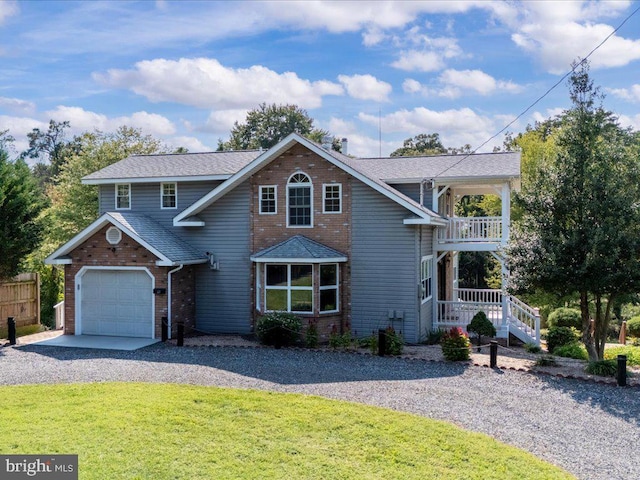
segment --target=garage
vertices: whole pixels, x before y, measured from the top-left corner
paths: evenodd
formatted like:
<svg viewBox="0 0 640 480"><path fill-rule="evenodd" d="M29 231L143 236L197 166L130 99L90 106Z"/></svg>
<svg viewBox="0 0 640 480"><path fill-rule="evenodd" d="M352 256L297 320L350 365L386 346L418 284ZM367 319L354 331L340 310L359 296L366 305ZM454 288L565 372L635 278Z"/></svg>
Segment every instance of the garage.
<svg viewBox="0 0 640 480"><path fill-rule="evenodd" d="M77 278L80 311L79 320L79 330L76 334L153 338L153 282L152 278L146 269L93 269L89 268L80 274Z"/></svg>

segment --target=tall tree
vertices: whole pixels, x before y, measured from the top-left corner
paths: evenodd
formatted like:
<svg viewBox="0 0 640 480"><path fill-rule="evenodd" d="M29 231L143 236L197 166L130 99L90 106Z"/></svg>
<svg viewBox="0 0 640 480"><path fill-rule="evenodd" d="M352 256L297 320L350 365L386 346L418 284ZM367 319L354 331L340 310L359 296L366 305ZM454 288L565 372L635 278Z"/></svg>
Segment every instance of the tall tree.
<svg viewBox="0 0 640 480"><path fill-rule="evenodd" d="M294 132L299 134L319 143L322 141L322 137L328 135L326 131L314 128L312 119L305 110L293 105L268 105L264 102L255 109L248 112L244 123L235 122L230 134L230 139L225 142L219 141L218 150L269 149L290 134Z"/></svg>
<svg viewBox="0 0 640 480"><path fill-rule="evenodd" d="M44 205L42 194L25 161L20 159L10 163L6 150L0 149L0 279L10 278L19 272L21 263L26 256L37 247L40 241L42 229L37 217Z"/></svg>
<svg viewBox="0 0 640 480"><path fill-rule="evenodd" d="M45 211L48 229L44 247L49 249L66 241L95 220L98 210L98 192L96 186L81 184L81 178L87 175L134 154L152 154L167 150L161 142L148 135L143 135L140 130L124 126L113 133L85 133L78 138L79 146L78 152L68 158L62 166L54 184L47 191L52 205Z"/></svg>
<svg viewBox="0 0 640 480"><path fill-rule="evenodd" d="M62 165L67 158L78 151L79 145L77 139L67 140L66 135L66 130L71 127L69 121L57 122L54 120L50 120L48 130L44 132L38 128L34 128L27 136L29 140L29 148L21 154L21 158L29 158L38 160L33 169L35 175L43 186L49 184L58 174Z"/></svg>
<svg viewBox="0 0 640 480"><path fill-rule="evenodd" d="M602 359L611 312L617 297L640 291L640 166L638 162L640 150L635 136L620 128L611 112L605 111L601 104L602 97L590 78L587 64L583 63L574 70L569 82L572 108L565 113L555 135L555 149L545 161L538 162L533 166L530 181L524 184L520 199L523 209L523 217L515 226L511 245L508 250L512 289L521 292L534 291L538 288L560 296L575 294L579 296L582 315L582 339L592 360ZM593 329L589 321L592 317L594 321Z"/></svg>
<svg viewBox="0 0 640 480"><path fill-rule="evenodd" d="M450 154L471 153L471 145L467 144L459 148L453 147L444 147L441 141L438 133L433 133L427 134L423 133L407 139L403 141L403 146L397 149L389 155L393 157L402 156L416 156L435 155Z"/></svg>

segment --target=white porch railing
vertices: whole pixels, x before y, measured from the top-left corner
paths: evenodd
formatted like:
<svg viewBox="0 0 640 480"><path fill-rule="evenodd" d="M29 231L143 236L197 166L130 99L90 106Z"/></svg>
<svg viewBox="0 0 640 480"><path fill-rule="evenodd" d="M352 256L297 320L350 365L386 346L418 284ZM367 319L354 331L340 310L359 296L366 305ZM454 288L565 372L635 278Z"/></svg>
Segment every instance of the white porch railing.
<svg viewBox="0 0 640 480"><path fill-rule="evenodd" d="M499 337L508 337L509 332L525 342L533 342L539 345L540 341L540 320L537 311L518 299L509 295L504 295L501 290L485 289L454 289L455 301L438 301L438 318L435 327L446 328L454 326L465 328L470 322L475 314L479 311L484 311L488 318L495 326Z"/></svg>
<svg viewBox="0 0 640 480"><path fill-rule="evenodd" d="M63 328L64 324L65 311L64 306L64 301L62 301L55 305L54 304L55 320L55 329L59 329Z"/></svg>
<svg viewBox="0 0 640 480"><path fill-rule="evenodd" d="M448 225L446 228L438 229L438 241L442 243L485 242L501 242L503 229L502 227L503 221L502 217L453 217L448 220Z"/></svg>

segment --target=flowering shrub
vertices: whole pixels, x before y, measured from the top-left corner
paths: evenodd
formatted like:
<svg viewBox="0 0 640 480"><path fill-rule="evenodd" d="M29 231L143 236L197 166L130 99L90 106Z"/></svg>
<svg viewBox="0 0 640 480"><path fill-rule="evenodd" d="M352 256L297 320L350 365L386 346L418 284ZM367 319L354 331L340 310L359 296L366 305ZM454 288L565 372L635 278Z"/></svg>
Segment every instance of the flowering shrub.
<svg viewBox="0 0 640 480"><path fill-rule="evenodd" d="M256 334L261 342L266 345L273 345L277 347L295 344L299 339L302 323L300 318L290 313L284 312L272 312L260 318L257 323L256 328Z"/></svg>
<svg viewBox="0 0 640 480"><path fill-rule="evenodd" d="M458 327L453 327L444 335L441 341L441 346L443 354L446 360L454 361L469 360L470 356L470 342L467 333Z"/></svg>

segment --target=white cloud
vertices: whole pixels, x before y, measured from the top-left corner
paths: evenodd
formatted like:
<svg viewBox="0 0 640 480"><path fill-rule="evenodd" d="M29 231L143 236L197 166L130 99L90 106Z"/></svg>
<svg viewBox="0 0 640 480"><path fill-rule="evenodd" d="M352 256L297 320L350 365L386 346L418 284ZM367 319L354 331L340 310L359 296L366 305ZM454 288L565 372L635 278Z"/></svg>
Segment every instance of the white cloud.
<svg viewBox="0 0 640 480"><path fill-rule="evenodd" d="M561 107L556 107L554 108L549 108L545 110L545 113L543 113L536 111L531 114L531 120L534 122L543 122L549 119L554 118L564 113L565 109Z"/></svg>
<svg viewBox="0 0 640 480"><path fill-rule="evenodd" d="M628 101L635 102L640 102L640 84L633 84L630 88L626 89L624 88L620 89L616 89L608 88L606 90L613 95Z"/></svg>
<svg viewBox="0 0 640 480"><path fill-rule="evenodd" d="M636 131L640 131L640 114L639 114L629 116L627 115L620 115L618 119L621 126L624 127L632 127Z"/></svg>
<svg viewBox="0 0 640 480"><path fill-rule="evenodd" d="M123 116L110 118L105 115L85 110L79 107L58 106L56 109L46 112L47 117L59 121L69 121L73 131L77 133L87 131L99 130L107 132L114 131L119 127L124 125L141 129L144 134L157 135L171 135L175 133L175 128L171 121L161 115L144 112L136 112L129 116Z"/></svg>
<svg viewBox="0 0 640 480"><path fill-rule="evenodd" d="M417 71L428 72L440 70L445 66L442 55L432 51L425 51L410 50L406 51L402 51L399 55L399 58L391 64L392 67L406 71Z"/></svg>
<svg viewBox="0 0 640 480"><path fill-rule="evenodd" d="M402 85L403 89L404 92L409 93L417 93L421 91L422 90L422 86L420 82L419 82L414 79L408 78L406 79L405 79Z"/></svg>
<svg viewBox="0 0 640 480"><path fill-rule="evenodd" d="M366 74L364 75L355 75L351 76L343 75L339 75L338 79L344 86L349 96L363 100L371 100L379 102L383 102L388 101L388 95L392 92L392 87L389 83L376 79L373 75Z"/></svg>
<svg viewBox="0 0 640 480"><path fill-rule="evenodd" d="M446 147L459 147L468 143L474 147L481 144L494 134L496 129L494 120L488 117L476 114L473 110L466 108L435 111L420 106L411 110L404 109L383 116L381 120L383 133L401 132L408 137L427 132L434 132L439 133ZM377 126L379 121L377 116L363 113L357 115L360 120L373 126ZM494 145L501 145L501 138L482 148L486 151L491 151Z"/></svg>
<svg viewBox="0 0 640 480"><path fill-rule="evenodd" d="M0 25L2 25L6 19L19 13L19 9L17 1L11 0L4 0L0 2Z"/></svg>
<svg viewBox="0 0 640 480"><path fill-rule="evenodd" d="M107 86L130 89L154 102L175 102L202 108L229 110L229 109L254 108L261 103L292 103L304 108L317 108L321 106L323 95L342 95L344 91L341 85L324 80L312 81L299 78L295 72L278 73L263 66L255 65L249 68L236 69L223 66L216 59L202 58L189 59L183 58L178 61L159 59L138 62L132 70L111 69L105 74L94 74L94 79Z"/></svg>
<svg viewBox="0 0 640 480"><path fill-rule="evenodd" d="M212 112L209 116L204 127L201 129L204 131L227 135L236 121L242 122L246 119L247 109L233 109L231 110L220 110Z"/></svg>
<svg viewBox="0 0 640 480"><path fill-rule="evenodd" d="M517 16L512 9L494 9L494 14L502 20L513 32L511 38L517 46L534 56L548 72L558 74L566 72L570 67L571 62L584 57L614 31L614 27L602 22L603 18L621 15L628 7L630 2L554 2L552 9L547 2L524 2L519 4ZM609 38L590 58L593 69L623 66L640 58L640 41L624 38L616 34Z"/></svg>
<svg viewBox="0 0 640 480"><path fill-rule="evenodd" d="M14 113L19 114L30 115L34 113L36 108L34 103L27 101L15 98L0 97L0 107L5 108L9 110Z"/></svg>
<svg viewBox="0 0 640 480"><path fill-rule="evenodd" d="M9 134L15 138L14 148L16 152L21 152L28 149L28 145L27 134L31 132L35 127L46 131L48 128L48 123L34 118L13 116L0 115L0 131L9 130Z"/></svg>
<svg viewBox="0 0 640 480"><path fill-rule="evenodd" d="M459 98L466 93L476 93L485 96L498 93L518 93L522 91L523 87L510 81L498 80L486 73L479 70L462 70L446 69L438 78L441 87L437 88L433 88L422 84L414 79L406 79L403 83L403 91L414 94L419 93L426 97L432 96L453 99Z"/></svg>
<svg viewBox="0 0 640 480"><path fill-rule="evenodd" d="M370 137L360 132L354 123L338 118L332 117L327 126L327 130L333 133L340 138L348 138L348 154L353 156L365 158L376 157L387 155L398 147L394 141L384 141L380 143L379 139Z"/></svg>
<svg viewBox="0 0 640 480"><path fill-rule="evenodd" d="M164 140L164 143L168 146L175 149L182 147L186 148L190 153L207 152L213 151L216 149L212 147L203 143L197 138L189 136L176 136Z"/></svg>

